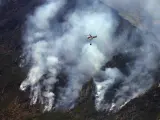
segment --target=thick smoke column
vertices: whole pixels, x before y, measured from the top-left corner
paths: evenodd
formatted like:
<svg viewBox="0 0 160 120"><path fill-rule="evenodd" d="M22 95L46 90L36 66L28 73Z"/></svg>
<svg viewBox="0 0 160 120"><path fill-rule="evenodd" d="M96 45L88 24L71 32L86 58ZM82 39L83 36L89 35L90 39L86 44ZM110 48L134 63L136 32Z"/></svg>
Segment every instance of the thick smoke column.
<svg viewBox="0 0 160 120"><path fill-rule="evenodd" d="M33 14L28 16L24 38L25 45L24 48L25 62L29 67L28 77L22 83L20 87L21 90L26 90L29 86L31 93L31 101L34 105L38 101L45 105L45 110L51 110L53 106L56 108L60 108L64 109L73 108L75 104L83 85L93 76L96 88L95 99L95 105L98 110L106 109L107 110L119 109L123 105L130 100L136 97L150 88L154 81L153 78L153 74L158 66L159 57L157 54L159 50L158 46L159 42L155 37L141 33L142 37L143 38L133 37L138 35L140 31L136 29L132 30L131 33L127 31L116 37L115 32L119 24L119 19L107 6L98 0L93 1L89 0L78 0L74 1L60 0L48 0L46 3L38 7ZM124 54L133 59L126 64L126 68L129 73L130 74L126 75L118 68L107 68L102 72L101 67L112 59L112 57L120 53ZM58 74L62 72L68 76L65 80L65 87L56 86L57 82L61 83L61 80L57 78ZM88 34L98 35L98 37L92 41L92 45L88 42L86 38ZM53 92L58 87L58 93ZM131 34L129 39L127 34Z"/></svg>

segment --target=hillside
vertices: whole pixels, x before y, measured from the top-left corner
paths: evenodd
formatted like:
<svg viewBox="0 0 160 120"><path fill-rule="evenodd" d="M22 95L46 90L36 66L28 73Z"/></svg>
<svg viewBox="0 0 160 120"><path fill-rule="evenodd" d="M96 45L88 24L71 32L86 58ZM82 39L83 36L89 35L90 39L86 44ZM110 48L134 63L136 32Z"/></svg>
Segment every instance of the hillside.
<svg viewBox="0 0 160 120"><path fill-rule="evenodd" d="M29 0L24 3L21 3L17 0L15 3L13 2L10 3L10 7L6 8L3 8L0 14L4 18L0 18L0 78L1 82L0 87L0 117L3 120L52 120L53 118L56 120L64 120L62 119L69 120L158 120L158 117L160 117L160 88L157 87L157 85L154 86L145 94L135 99L130 102L122 109L118 113L109 114L101 112L96 112L94 108L93 98L92 93L94 87L92 81L92 80L83 87L85 88L81 91L81 95L79 103L73 110L65 112L55 111L49 113L41 114L41 105L30 106L29 103L28 94L20 91L19 86L21 82L26 76L25 71L21 70L18 65L20 60L19 56L20 56L22 48L22 44L21 37L23 31L25 16L31 9L33 10L35 6L39 4L34 0ZM134 31L136 25L132 26L133 21L127 21L133 19L131 18L124 20L123 16L128 17L128 13L119 13L122 17L119 16L120 23L115 34L121 34L122 30L127 30ZM121 55L117 55L109 62L103 67L113 67L115 66L121 68L125 60L118 57ZM16 12L14 8L17 8L17 12ZM139 37L140 32L137 36ZM159 73L159 71L156 72ZM159 77L156 78L159 79Z"/></svg>

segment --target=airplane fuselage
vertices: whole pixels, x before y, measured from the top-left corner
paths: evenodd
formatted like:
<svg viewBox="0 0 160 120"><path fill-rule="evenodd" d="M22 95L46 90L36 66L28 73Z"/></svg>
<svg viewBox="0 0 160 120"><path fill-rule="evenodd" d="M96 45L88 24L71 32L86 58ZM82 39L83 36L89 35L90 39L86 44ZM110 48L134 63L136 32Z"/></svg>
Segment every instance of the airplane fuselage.
<svg viewBox="0 0 160 120"><path fill-rule="evenodd" d="M96 36L89 36L88 39L91 40L94 38L98 37Z"/></svg>
<svg viewBox="0 0 160 120"><path fill-rule="evenodd" d="M92 40L92 39L97 37L98 36L93 36L89 35L87 38L90 40ZM91 42L90 45L92 45Z"/></svg>

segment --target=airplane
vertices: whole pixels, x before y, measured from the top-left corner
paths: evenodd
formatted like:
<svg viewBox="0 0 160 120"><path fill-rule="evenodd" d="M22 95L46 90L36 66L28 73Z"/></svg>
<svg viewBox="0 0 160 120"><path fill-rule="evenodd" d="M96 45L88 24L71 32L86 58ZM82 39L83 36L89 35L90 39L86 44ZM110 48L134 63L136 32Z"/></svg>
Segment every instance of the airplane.
<svg viewBox="0 0 160 120"><path fill-rule="evenodd" d="M90 40L94 39L92 38L97 38L97 36L91 36L89 33L89 36L87 38ZM90 44L91 46L91 43Z"/></svg>

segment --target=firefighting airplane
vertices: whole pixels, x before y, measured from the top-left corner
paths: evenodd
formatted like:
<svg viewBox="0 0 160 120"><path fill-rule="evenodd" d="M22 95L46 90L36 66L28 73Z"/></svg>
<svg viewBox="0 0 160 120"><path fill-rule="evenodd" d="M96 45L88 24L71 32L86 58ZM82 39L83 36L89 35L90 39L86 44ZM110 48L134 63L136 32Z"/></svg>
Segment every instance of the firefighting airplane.
<svg viewBox="0 0 160 120"><path fill-rule="evenodd" d="M87 37L90 41L95 38L97 38L97 36L93 36L89 34L89 36ZM91 42L90 45L92 45Z"/></svg>

